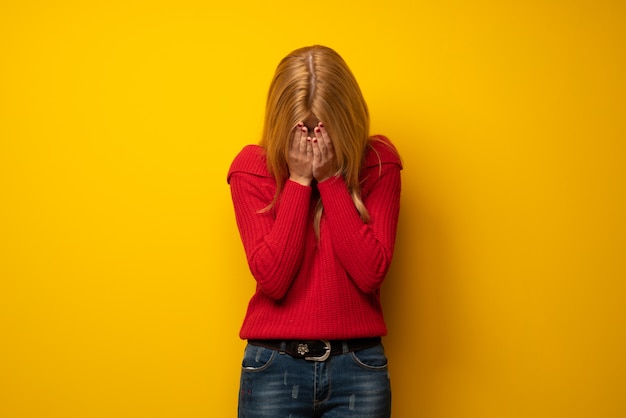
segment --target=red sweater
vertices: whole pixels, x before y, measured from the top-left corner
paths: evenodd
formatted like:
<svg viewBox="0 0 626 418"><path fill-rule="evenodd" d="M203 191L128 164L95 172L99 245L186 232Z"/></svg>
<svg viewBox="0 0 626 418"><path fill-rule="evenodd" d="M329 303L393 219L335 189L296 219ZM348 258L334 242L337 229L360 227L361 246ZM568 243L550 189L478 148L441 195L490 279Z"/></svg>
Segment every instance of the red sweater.
<svg viewBox="0 0 626 418"><path fill-rule="evenodd" d="M400 202L400 171L402 167L397 153L387 138L378 135L368 150L360 176L362 183L361 196L370 216L369 224L361 221L342 176L333 177L310 187L288 180L276 205L271 210L263 212L273 199L276 188L275 180L267 169L264 151L260 146L252 145L244 147L234 160L228 174L237 223L251 272L257 282L256 291L250 301L240 333L241 339L343 339L382 336L387 332L380 303L380 288L392 260ZM322 200L324 211L320 226L320 236L317 240L313 228L313 213L318 197Z"/></svg>

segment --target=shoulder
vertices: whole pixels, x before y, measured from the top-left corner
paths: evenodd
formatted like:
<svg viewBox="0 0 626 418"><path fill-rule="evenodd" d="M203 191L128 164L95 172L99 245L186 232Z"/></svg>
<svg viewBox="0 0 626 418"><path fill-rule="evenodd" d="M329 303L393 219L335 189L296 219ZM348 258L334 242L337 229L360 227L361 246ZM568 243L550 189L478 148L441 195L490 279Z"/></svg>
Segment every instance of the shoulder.
<svg viewBox="0 0 626 418"><path fill-rule="evenodd" d="M374 167L378 167L383 164L395 164L402 170L402 163L398 151L392 143L387 137L380 135L371 136L364 160L364 168Z"/></svg>
<svg viewBox="0 0 626 418"><path fill-rule="evenodd" d="M227 175L227 181L230 182L231 176L236 173L244 173L262 177L272 177L267 167L265 152L261 146L255 145L247 145L239 152L232 162Z"/></svg>

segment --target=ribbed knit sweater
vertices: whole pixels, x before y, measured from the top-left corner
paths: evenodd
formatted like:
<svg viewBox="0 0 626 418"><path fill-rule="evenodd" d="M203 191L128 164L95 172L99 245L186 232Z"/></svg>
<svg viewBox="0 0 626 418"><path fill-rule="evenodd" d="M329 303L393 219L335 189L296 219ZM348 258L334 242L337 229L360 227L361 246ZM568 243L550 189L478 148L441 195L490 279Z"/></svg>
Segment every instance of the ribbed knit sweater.
<svg viewBox="0 0 626 418"><path fill-rule="evenodd" d="M263 148L255 145L246 146L234 159L228 174L237 223L251 272L257 283L256 290L250 301L240 333L241 339L344 339L383 336L387 331L380 302L380 288L392 260L399 211L402 165L397 153L387 138L378 135L371 140L360 175L362 199L371 219L366 223L360 218L343 177L337 176L307 187L288 179L276 204L268 211L262 211L273 201L277 183L268 170ZM314 208L319 198L324 206L319 238L315 235L313 224Z"/></svg>

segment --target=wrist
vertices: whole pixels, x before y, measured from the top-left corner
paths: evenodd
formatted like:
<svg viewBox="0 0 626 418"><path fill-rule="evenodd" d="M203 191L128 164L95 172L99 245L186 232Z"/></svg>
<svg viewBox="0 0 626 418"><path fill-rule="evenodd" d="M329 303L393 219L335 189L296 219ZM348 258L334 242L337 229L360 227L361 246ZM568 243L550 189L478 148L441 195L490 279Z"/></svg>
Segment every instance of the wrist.
<svg viewBox="0 0 626 418"><path fill-rule="evenodd" d="M295 176L291 175L289 178L289 180L297 183L304 186L310 186L312 181L312 179L307 177Z"/></svg>
<svg viewBox="0 0 626 418"><path fill-rule="evenodd" d="M329 174L323 177L321 175L318 179L316 176L316 181L319 183L321 183L334 178L341 176L341 174L340 172L336 172L338 173Z"/></svg>

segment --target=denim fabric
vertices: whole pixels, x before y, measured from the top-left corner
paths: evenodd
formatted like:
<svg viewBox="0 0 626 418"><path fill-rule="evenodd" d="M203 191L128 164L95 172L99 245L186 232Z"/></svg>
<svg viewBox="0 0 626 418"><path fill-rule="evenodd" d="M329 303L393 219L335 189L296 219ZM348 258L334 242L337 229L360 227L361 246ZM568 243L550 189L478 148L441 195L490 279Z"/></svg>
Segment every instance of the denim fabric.
<svg viewBox="0 0 626 418"><path fill-rule="evenodd" d="M242 367L239 398L239 418L271 417L276 418L310 418L314 417L335 418L389 418L391 413L391 391L387 365L387 359L382 345L349 353L344 347L344 354L331 356L324 363L293 358L287 354L266 348L248 344L245 349Z"/></svg>

